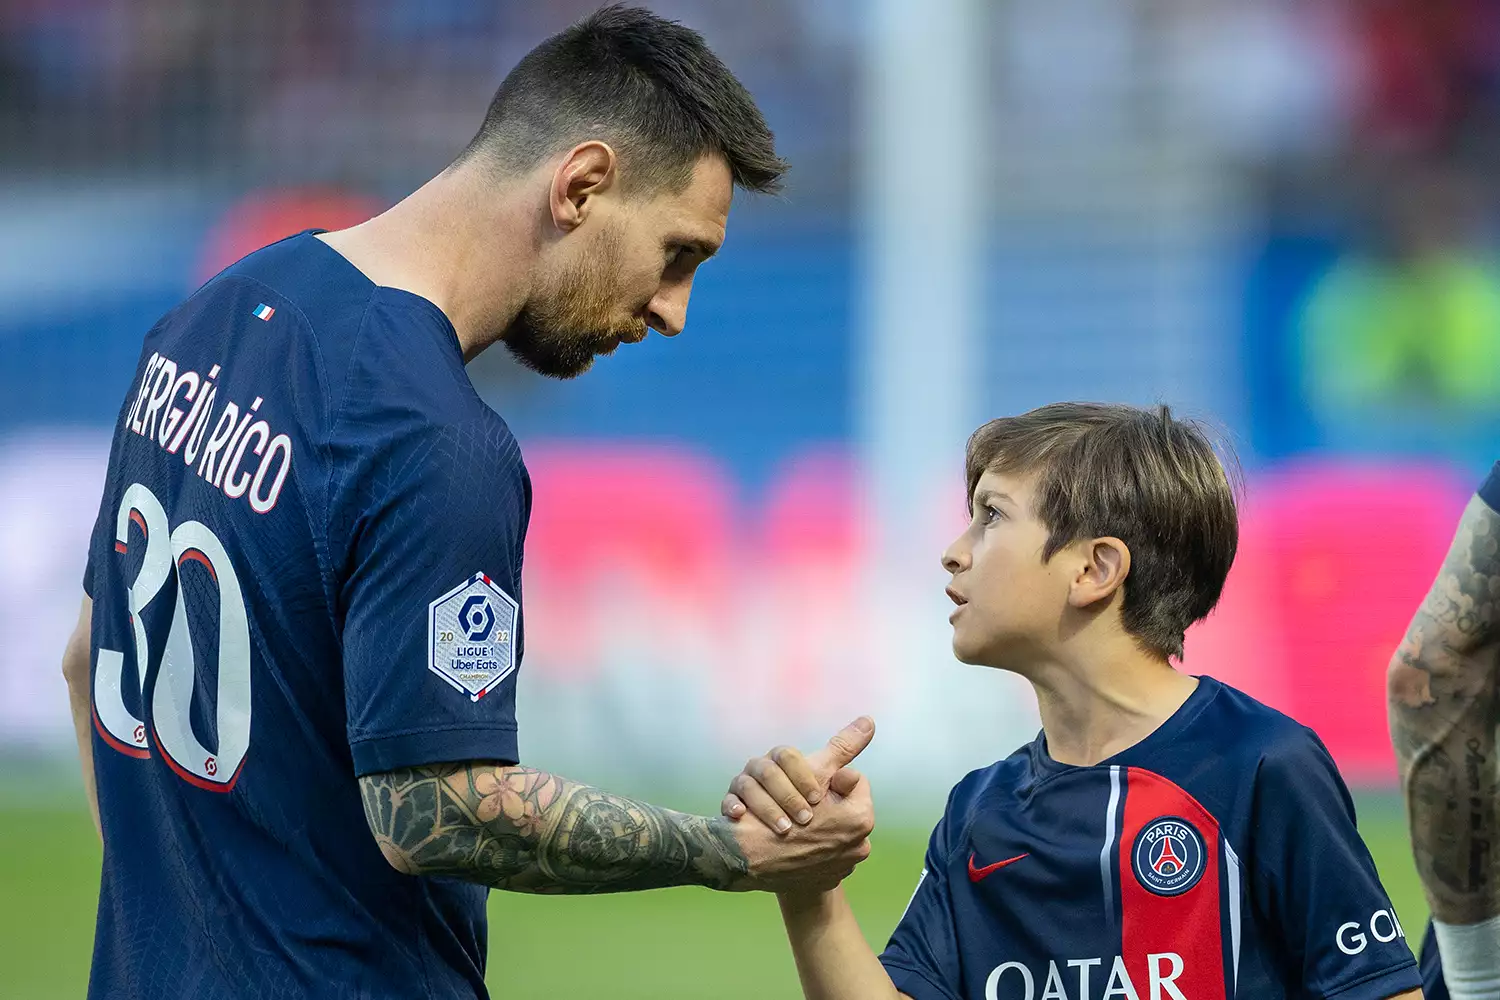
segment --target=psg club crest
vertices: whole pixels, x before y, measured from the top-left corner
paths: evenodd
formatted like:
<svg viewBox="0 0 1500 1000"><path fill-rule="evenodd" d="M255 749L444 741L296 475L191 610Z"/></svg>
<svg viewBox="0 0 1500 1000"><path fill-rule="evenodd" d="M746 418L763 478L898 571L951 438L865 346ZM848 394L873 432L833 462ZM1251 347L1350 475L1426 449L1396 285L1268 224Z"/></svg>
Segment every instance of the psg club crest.
<svg viewBox="0 0 1500 1000"><path fill-rule="evenodd" d="M1160 817L1148 824L1136 837L1132 851L1133 867L1137 880L1152 893L1163 896L1175 896L1186 892L1198 883L1206 867L1206 852L1203 839L1194 826L1179 817Z"/></svg>
<svg viewBox="0 0 1500 1000"><path fill-rule="evenodd" d="M456 689L468 694L475 703L515 670L514 633L519 604L482 573L477 573L468 580L429 604L429 668Z"/></svg>

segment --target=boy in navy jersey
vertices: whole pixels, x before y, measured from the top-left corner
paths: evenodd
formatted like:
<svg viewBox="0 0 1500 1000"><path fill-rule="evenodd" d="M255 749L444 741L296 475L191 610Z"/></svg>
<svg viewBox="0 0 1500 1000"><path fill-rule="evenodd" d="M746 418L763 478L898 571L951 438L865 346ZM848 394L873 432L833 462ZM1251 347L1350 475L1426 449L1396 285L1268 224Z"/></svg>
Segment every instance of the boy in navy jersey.
<svg viewBox="0 0 1500 1000"><path fill-rule="evenodd" d="M1044 729L1034 742L958 783L933 834L914 896L882 955L870 950L841 891L788 891L779 897L805 993L820 1000L910 997L922 1000L1274 1000L1309 997L1372 1000L1420 998L1418 974L1404 935L1356 827L1351 799L1326 749L1310 730L1215 680L1178 673L1169 661L1182 655L1184 631L1215 607L1236 550L1237 518L1232 488L1207 439L1168 411L1090 404L1058 404L983 425L970 439L966 465L972 522L941 558L951 577L953 648L960 660L1021 673L1035 688ZM825 803L861 791L862 777L810 765L794 751L782 750L752 763L735 781L723 807L730 816L775 802L799 813L809 795L831 787Z"/></svg>

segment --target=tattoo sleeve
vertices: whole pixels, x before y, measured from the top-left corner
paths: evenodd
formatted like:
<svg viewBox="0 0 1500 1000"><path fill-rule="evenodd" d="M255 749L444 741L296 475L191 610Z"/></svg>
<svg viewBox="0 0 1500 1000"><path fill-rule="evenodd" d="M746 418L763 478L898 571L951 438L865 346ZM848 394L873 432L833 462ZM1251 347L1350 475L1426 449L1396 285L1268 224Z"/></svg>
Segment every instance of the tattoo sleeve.
<svg viewBox="0 0 1500 1000"><path fill-rule="evenodd" d="M1447 558L1391 662L1388 678L1389 720L1405 796L1416 864L1434 917L1450 923L1476 923L1500 914L1500 827L1496 807L1497 783L1496 728L1500 715L1496 684L1497 644L1500 634L1500 517L1476 496L1466 509Z"/></svg>
<svg viewBox="0 0 1500 1000"><path fill-rule="evenodd" d="M366 817L384 855L393 866L406 873L451 876L509 891L580 894L626 891L691 884L723 889L738 888L749 868L727 820L685 814L618 796L531 768L473 763L399 769L360 778Z"/></svg>

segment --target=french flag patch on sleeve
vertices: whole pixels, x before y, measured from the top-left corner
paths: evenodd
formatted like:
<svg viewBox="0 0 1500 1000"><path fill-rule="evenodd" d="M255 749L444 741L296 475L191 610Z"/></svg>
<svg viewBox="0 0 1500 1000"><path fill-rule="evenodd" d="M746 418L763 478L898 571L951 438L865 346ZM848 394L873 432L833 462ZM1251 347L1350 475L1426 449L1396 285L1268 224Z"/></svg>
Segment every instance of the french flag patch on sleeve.
<svg viewBox="0 0 1500 1000"><path fill-rule="evenodd" d="M263 321L267 321L274 315L275 309L264 303L260 303L253 311L253 315L257 318Z"/></svg>

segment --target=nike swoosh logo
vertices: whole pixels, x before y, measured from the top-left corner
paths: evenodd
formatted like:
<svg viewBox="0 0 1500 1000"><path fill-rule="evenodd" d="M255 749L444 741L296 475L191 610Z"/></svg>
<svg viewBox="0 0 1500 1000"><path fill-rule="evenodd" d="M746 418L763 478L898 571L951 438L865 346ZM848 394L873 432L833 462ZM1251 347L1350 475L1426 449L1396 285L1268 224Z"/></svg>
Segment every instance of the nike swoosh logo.
<svg viewBox="0 0 1500 1000"><path fill-rule="evenodd" d="M972 852L968 864L968 872L971 882L977 883L990 874L1029 856L1029 853L1020 855L979 867L975 863L975 856Z"/></svg>

